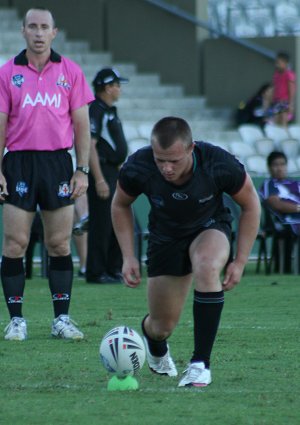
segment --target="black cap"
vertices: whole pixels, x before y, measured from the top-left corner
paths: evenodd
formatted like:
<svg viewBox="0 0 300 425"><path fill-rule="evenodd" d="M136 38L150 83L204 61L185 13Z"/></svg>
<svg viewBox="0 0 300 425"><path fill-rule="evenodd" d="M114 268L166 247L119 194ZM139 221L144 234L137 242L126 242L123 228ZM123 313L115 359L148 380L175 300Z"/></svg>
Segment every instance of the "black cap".
<svg viewBox="0 0 300 425"><path fill-rule="evenodd" d="M96 75L92 83L92 84L95 88L98 86L102 86L107 84L111 84L115 82L122 83L128 83L129 79L121 77L119 73L116 69L110 68L102 68Z"/></svg>

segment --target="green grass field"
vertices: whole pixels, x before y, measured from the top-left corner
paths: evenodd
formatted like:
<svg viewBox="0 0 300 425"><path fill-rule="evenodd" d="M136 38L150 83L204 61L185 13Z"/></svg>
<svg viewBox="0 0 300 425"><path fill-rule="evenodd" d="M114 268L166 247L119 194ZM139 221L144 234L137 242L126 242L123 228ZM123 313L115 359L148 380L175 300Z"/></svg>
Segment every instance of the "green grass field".
<svg viewBox="0 0 300 425"><path fill-rule="evenodd" d="M205 389L187 389L177 388L178 378L159 377L151 373L145 365L138 377L140 389L134 392L107 392L106 387L109 376L100 364L98 353L100 340L105 332L115 326L125 324L140 331L140 322L146 311L145 282L138 288L133 290L120 285L88 285L82 280L75 280L70 314L78 323L86 335L85 341L75 342L51 339L50 334L52 311L47 281L37 277L26 283L24 311L28 324L29 339L24 342L11 342L0 339L0 423L7 425L139 425L202 425L300 425L299 310L300 288L300 276L271 275L267 276L254 274L250 265L240 285L234 290L227 294L221 324L212 359L213 383ZM187 303L179 325L170 340L171 351L179 371L183 371L192 351L192 318L191 314L192 296ZM1 333L9 319L1 293L0 310Z"/></svg>

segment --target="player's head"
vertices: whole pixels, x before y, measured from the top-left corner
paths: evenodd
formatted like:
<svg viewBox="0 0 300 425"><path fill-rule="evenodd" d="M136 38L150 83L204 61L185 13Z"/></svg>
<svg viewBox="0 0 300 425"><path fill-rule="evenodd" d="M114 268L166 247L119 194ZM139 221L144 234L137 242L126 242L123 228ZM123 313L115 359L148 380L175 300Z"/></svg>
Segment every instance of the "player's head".
<svg viewBox="0 0 300 425"><path fill-rule="evenodd" d="M153 151L153 156L156 164L159 170L165 179L174 183L181 181L181 179L191 173L193 162L192 154L194 146L191 130L187 122L181 118L173 117L166 117L157 122L154 127L151 134L151 143Z"/></svg>
<svg viewBox="0 0 300 425"><path fill-rule="evenodd" d="M287 165L288 161L286 156L283 152L279 151L273 151L268 155L267 160L267 164L271 177L277 179L282 179L286 178L287 172Z"/></svg>
<svg viewBox="0 0 300 425"><path fill-rule="evenodd" d="M184 119L176 117L165 117L157 122L154 126L151 135L151 144L158 143L162 149L166 149L173 145L176 141L180 140L187 148L191 147L193 144L192 133L189 125Z"/></svg>
<svg viewBox="0 0 300 425"><path fill-rule="evenodd" d="M52 14L49 10L45 8L35 7L36 8L29 9L24 16L23 20L22 33L26 41L27 45L27 49L30 53L37 54L42 54L46 52L50 52L51 45L57 33L57 29L55 25L55 21Z"/></svg>
<svg viewBox="0 0 300 425"><path fill-rule="evenodd" d="M276 68L280 71L283 71L288 68L290 60L289 54L287 53L282 51L277 53L275 64Z"/></svg>

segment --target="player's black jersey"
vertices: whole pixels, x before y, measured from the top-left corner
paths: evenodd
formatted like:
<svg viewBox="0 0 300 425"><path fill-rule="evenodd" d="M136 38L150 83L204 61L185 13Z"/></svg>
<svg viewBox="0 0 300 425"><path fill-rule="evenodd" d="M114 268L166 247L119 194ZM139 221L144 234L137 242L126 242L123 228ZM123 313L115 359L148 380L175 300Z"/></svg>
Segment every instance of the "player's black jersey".
<svg viewBox="0 0 300 425"><path fill-rule="evenodd" d="M158 169L155 163L151 146L143 148L131 155L120 170L119 181L121 187L129 196L137 196L143 193L147 196L151 206L149 217L149 231L157 238L162 240L172 237L180 237L187 236L204 227L208 226L214 221L225 221L230 223L232 219L228 211L224 206L222 196L223 192L233 195L240 190L245 180L246 173L243 165L231 154L220 148L204 142L195 142L195 147L193 152L194 160L194 174L184 185L175 185L165 180Z"/></svg>

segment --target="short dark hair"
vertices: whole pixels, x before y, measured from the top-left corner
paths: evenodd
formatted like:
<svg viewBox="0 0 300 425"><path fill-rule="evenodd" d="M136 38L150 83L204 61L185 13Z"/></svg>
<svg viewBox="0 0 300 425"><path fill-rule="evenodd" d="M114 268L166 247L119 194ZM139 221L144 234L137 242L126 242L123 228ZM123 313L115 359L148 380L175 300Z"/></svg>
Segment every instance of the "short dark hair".
<svg viewBox="0 0 300 425"><path fill-rule="evenodd" d="M288 53L284 51L280 51L279 53L278 51L276 58L284 61L287 63L289 63L290 59L290 57Z"/></svg>
<svg viewBox="0 0 300 425"><path fill-rule="evenodd" d="M280 158L284 159L287 165L288 160L287 157L284 152L280 151L273 151L268 155L267 159L267 163L268 167L270 167L274 161Z"/></svg>
<svg viewBox="0 0 300 425"><path fill-rule="evenodd" d="M52 17L53 22L53 26L55 29L56 25L55 19L52 12L47 8L39 6L34 6L36 7L32 7L26 11L23 17L23 19L22 24L24 28L26 23L26 18L29 11L33 10L44 11L49 12Z"/></svg>
<svg viewBox="0 0 300 425"><path fill-rule="evenodd" d="M161 148L166 149L173 145L176 140L181 139L187 147L191 145L193 141L191 129L188 123L184 119L177 117L170 116L160 119L154 126L151 135L151 144L154 140L158 142Z"/></svg>

